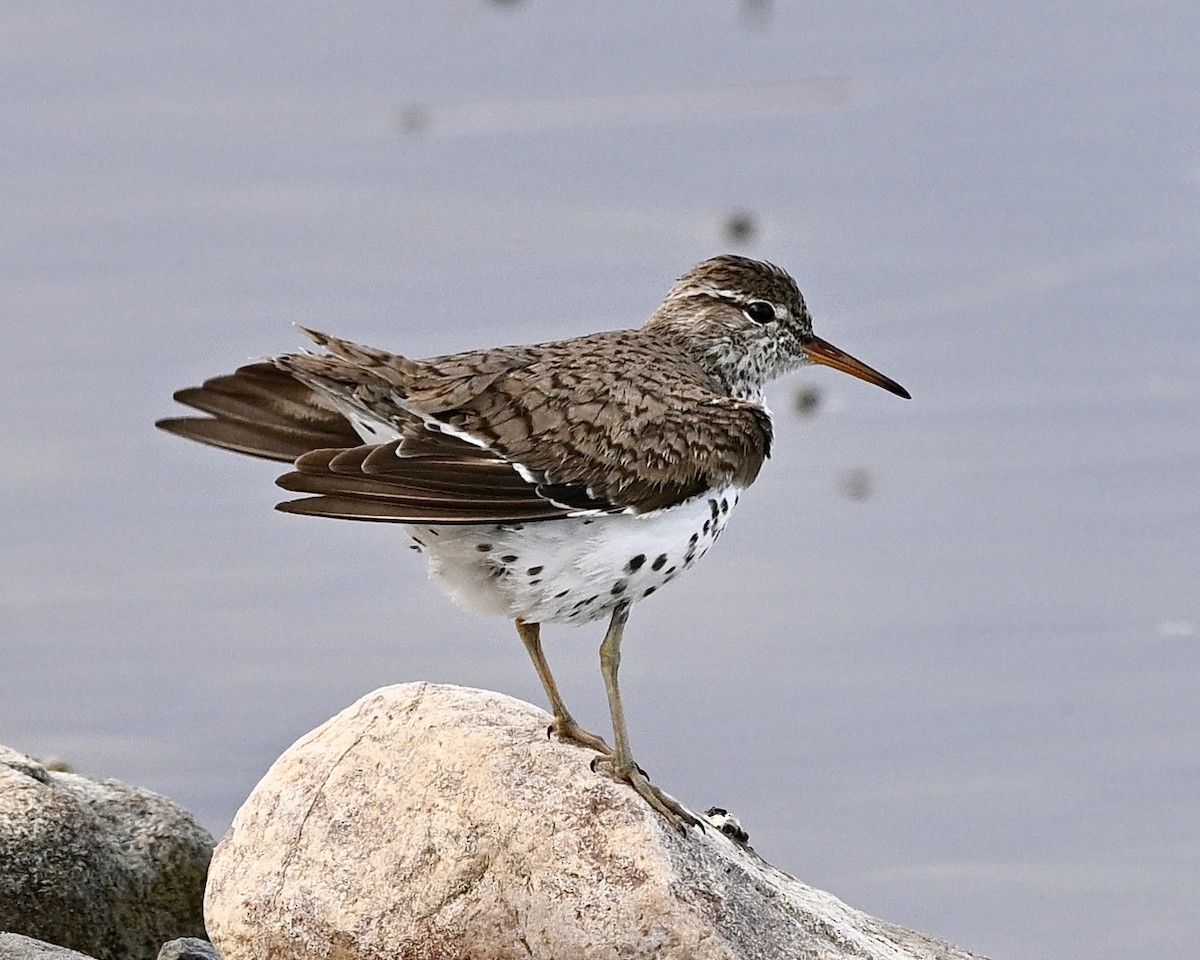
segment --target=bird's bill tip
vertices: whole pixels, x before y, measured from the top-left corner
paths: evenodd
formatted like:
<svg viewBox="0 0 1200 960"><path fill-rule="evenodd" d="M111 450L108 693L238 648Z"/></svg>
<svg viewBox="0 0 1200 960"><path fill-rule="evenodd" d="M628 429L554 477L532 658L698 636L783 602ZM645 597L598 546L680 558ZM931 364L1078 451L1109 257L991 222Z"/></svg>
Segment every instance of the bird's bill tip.
<svg viewBox="0 0 1200 960"><path fill-rule="evenodd" d="M882 388L905 399L911 399L909 392L899 384L856 358L818 337L814 337L803 344L804 353L811 362L827 366L851 375Z"/></svg>

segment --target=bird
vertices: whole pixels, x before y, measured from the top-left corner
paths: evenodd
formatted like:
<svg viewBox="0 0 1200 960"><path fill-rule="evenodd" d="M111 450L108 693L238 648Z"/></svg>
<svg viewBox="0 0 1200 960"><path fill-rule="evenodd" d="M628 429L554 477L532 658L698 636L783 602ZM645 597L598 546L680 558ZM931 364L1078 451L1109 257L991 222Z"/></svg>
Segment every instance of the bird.
<svg viewBox="0 0 1200 960"><path fill-rule="evenodd" d="M768 381L808 364L826 365L910 400L904 387L814 334L810 312L796 283L786 271L768 262L727 254L699 262L680 277L642 326L528 345L511 345L416 360L300 326L315 347L252 363L174 393L174 399L202 415L160 419L156 425L169 433L226 450L292 464L276 483L297 496L276 506L290 514L401 524L425 557L430 577L462 607L511 619L543 686L552 714L550 733L596 752L592 767L629 786L679 831L699 823L686 807L652 782L633 758L618 681L622 639L632 605L670 584L708 552L771 453L774 429L763 391ZM542 624L581 624L609 619L598 653L611 719L612 744L579 724L565 704L541 647Z"/></svg>

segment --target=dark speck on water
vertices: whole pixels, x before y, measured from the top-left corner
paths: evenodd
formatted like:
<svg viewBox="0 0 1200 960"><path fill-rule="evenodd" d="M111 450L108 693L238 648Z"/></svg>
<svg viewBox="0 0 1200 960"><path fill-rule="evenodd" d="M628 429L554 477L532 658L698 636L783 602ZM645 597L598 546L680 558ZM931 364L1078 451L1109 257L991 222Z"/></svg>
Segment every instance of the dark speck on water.
<svg viewBox="0 0 1200 960"><path fill-rule="evenodd" d="M821 391L816 385L806 384L796 388L793 400L793 408L800 417L810 417L816 414L821 401Z"/></svg>

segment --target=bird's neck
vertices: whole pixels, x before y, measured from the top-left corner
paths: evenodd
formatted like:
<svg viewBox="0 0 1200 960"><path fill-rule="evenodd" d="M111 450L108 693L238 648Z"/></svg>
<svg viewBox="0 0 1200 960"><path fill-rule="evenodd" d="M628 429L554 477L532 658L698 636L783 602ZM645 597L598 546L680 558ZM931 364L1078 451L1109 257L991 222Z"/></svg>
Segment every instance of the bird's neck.
<svg viewBox="0 0 1200 960"><path fill-rule="evenodd" d="M673 316L655 314L642 329L691 359L725 390L729 396L758 403L763 403L763 389L773 374L760 354L755 351L747 351L744 346L736 341L733 333L716 318L691 317L685 322L673 322Z"/></svg>

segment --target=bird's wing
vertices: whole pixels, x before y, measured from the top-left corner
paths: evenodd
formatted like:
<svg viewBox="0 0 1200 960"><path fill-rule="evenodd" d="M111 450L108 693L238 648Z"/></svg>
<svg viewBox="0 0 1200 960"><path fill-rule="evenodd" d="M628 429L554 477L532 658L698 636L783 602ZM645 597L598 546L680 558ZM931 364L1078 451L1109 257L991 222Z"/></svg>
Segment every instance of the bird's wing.
<svg viewBox="0 0 1200 960"><path fill-rule="evenodd" d="M417 361L308 331L327 354L293 354L249 366L177 393L176 399L210 416L167 419L157 425L189 439L269 459L294 461L295 469L278 480L283 489L311 496L278 505L287 512L366 520L421 523L521 522L609 512L643 513L676 504L715 486L750 484L770 451L771 421L762 405L729 397L704 372L680 355L663 364L662 346L626 330L555 343L509 348Z"/></svg>
<svg viewBox="0 0 1200 960"><path fill-rule="evenodd" d="M156 426L183 438L261 458L293 463L295 468L277 481L286 490L314 495L278 505L285 512L380 521L469 523L552 519L606 508L570 488L556 489L528 481L507 461L466 440L426 429L423 419L400 408L390 409L387 421L361 425L364 433L373 430L403 439L367 445L352 422L362 420L344 393L331 395L326 383L319 390L308 385L278 361L263 361L176 392L174 399L206 415L162 419ZM360 372L352 382L365 390L382 388Z"/></svg>
<svg viewBox="0 0 1200 960"><path fill-rule="evenodd" d="M771 450L771 419L763 405L730 397L696 364L665 343L652 341L637 331L618 331L565 341L415 361L309 331L328 355L293 355L280 361L308 384L336 396L338 404L357 403L406 426L419 418L425 433L406 432L406 441L396 448L401 463L388 469L397 480L415 453L417 440L461 441L455 453L439 462L445 470L464 470L464 444L473 449L469 468L484 477L479 454L491 461L489 476L498 476L497 464L505 464L540 497L575 510L643 513L678 503L713 487L751 484Z"/></svg>
<svg viewBox="0 0 1200 960"><path fill-rule="evenodd" d="M351 519L436 524L528 522L611 511L611 506L589 499L580 489L533 483L521 475L511 463L450 436L421 445L427 451L414 455L404 449L415 446L404 440L344 449L316 450L297 459L294 470L276 481L284 490L311 495L277 505L284 512Z"/></svg>

